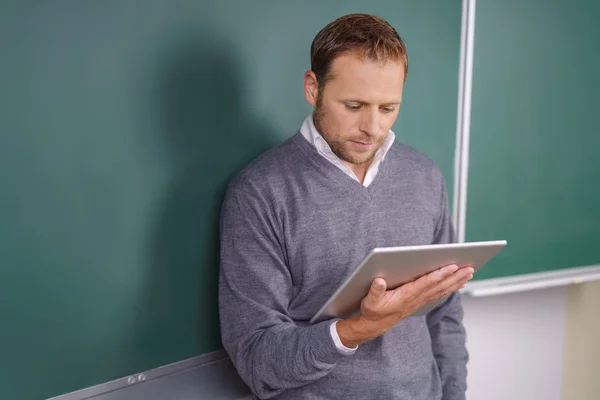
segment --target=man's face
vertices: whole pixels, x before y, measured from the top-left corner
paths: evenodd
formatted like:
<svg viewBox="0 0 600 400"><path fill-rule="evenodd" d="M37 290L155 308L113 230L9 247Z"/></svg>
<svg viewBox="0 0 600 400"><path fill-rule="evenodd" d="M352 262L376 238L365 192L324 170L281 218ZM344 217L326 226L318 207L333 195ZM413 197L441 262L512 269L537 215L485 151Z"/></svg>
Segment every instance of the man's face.
<svg viewBox="0 0 600 400"><path fill-rule="evenodd" d="M372 61L352 51L339 56L333 61L331 70L332 78L322 87L306 85L310 71L305 78L305 89L314 88L306 92L308 102L315 106L314 121L316 128L328 143L334 153L342 160L349 164L358 165L370 164L376 152L380 148L397 117L401 100L404 80L404 68L401 62L389 61L383 64Z"/></svg>

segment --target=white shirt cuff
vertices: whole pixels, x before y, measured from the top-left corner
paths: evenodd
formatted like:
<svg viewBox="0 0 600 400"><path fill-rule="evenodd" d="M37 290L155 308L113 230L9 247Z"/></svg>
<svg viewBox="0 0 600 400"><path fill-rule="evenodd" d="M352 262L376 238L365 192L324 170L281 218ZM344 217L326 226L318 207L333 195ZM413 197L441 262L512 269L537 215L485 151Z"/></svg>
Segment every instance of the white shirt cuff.
<svg viewBox="0 0 600 400"><path fill-rule="evenodd" d="M336 325L338 321L336 319L330 326L330 332L333 340L337 348L341 351L348 354L354 353L358 347L350 348L343 345L339 337L336 327Z"/></svg>

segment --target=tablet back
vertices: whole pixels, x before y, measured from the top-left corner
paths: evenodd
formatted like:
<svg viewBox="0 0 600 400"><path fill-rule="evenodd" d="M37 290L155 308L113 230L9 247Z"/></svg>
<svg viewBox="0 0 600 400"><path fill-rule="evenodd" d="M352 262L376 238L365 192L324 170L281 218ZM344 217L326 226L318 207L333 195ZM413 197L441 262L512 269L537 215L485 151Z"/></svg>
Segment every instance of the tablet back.
<svg viewBox="0 0 600 400"><path fill-rule="evenodd" d="M360 303L367 294L373 279L380 277L386 280L389 291L446 265L456 264L460 267L465 266L472 266L476 272L501 250L507 245L506 241L492 241L413 246L385 248L376 248L371 251L353 273L348 277L311 320L311 324L334 317L349 318L360 310ZM422 315L430 311L445 299L441 299L424 305L412 315Z"/></svg>

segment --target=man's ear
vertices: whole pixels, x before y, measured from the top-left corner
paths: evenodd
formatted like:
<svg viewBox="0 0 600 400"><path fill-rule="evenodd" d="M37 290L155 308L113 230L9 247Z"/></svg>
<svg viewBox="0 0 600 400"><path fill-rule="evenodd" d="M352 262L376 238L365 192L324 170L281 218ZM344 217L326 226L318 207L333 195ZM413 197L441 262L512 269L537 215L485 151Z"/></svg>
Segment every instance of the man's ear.
<svg viewBox="0 0 600 400"><path fill-rule="evenodd" d="M309 70L304 74L304 92L306 100L311 106L316 106L317 102L319 89L319 85L316 76L313 71Z"/></svg>

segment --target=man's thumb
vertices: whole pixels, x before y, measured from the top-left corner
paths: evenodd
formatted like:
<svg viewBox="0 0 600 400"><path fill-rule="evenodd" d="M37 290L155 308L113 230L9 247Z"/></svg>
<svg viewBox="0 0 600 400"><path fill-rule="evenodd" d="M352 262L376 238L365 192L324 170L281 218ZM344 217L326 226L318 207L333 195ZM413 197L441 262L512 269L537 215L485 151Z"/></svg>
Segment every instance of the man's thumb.
<svg viewBox="0 0 600 400"><path fill-rule="evenodd" d="M380 278L376 278L373 282L371 286L369 295L373 297L374 299L378 300L385 293L386 289L386 283L384 279Z"/></svg>

